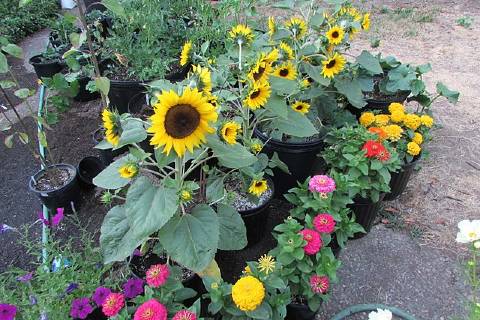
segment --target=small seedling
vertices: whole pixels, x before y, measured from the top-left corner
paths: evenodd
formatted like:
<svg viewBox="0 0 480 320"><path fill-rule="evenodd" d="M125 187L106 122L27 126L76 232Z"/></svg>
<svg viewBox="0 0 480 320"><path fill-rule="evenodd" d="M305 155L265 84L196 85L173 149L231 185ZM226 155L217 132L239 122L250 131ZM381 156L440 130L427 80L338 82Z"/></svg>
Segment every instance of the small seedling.
<svg viewBox="0 0 480 320"><path fill-rule="evenodd" d="M384 5L381 9L380 12L382 14L388 14L390 12L390 8L389 7Z"/></svg>
<svg viewBox="0 0 480 320"><path fill-rule="evenodd" d="M474 21L474 19L470 16L463 16L456 20L457 25L463 26L464 27L468 29L470 29Z"/></svg>
<svg viewBox="0 0 480 320"><path fill-rule="evenodd" d="M376 38L372 38L370 41L370 44L371 48L375 48L379 47L380 43L380 39Z"/></svg>

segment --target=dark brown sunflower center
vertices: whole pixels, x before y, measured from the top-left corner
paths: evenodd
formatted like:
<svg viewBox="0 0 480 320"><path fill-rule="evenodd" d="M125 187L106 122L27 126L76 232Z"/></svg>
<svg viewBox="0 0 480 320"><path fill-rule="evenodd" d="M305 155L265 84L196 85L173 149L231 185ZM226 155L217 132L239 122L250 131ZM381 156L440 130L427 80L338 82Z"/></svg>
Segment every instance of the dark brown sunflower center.
<svg viewBox="0 0 480 320"><path fill-rule="evenodd" d="M339 32L337 31L333 31L332 34L333 39L334 38L338 38L339 36Z"/></svg>
<svg viewBox="0 0 480 320"><path fill-rule="evenodd" d="M302 110L303 108L303 106L302 105L298 105L297 107L296 105L296 110Z"/></svg>
<svg viewBox="0 0 480 320"><path fill-rule="evenodd" d="M254 80L257 81L261 78L265 71L265 67L260 66L257 71L258 72L254 72L253 75Z"/></svg>
<svg viewBox="0 0 480 320"><path fill-rule="evenodd" d="M286 68L282 68L279 72L279 75L283 77L284 77L288 76L289 72L290 71Z"/></svg>
<svg viewBox="0 0 480 320"><path fill-rule="evenodd" d="M200 122L200 115L198 111L190 105L181 104L171 107L167 112L165 118L165 129L168 135L172 137L177 139L181 139L186 137L192 134L198 126Z"/></svg>
<svg viewBox="0 0 480 320"><path fill-rule="evenodd" d="M260 90L258 89L254 91L250 94L250 98L253 99L257 98L260 94Z"/></svg>
<svg viewBox="0 0 480 320"><path fill-rule="evenodd" d="M336 64L336 61L337 60L333 59L326 65L326 68L331 69L329 68L333 68Z"/></svg>
<svg viewBox="0 0 480 320"><path fill-rule="evenodd" d="M259 181L260 182L256 182L255 185L257 187L262 187L263 185L263 183Z"/></svg>

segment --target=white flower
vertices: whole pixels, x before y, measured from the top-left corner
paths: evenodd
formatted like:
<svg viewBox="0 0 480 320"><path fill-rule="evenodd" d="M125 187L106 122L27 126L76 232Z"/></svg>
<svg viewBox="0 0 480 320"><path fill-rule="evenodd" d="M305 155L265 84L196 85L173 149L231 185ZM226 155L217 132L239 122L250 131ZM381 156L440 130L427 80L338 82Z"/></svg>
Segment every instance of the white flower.
<svg viewBox="0 0 480 320"><path fill-rule="evenodd" d="M368 320L392 320L392 318L393 316L391 311L387 309L377 309L377 311L372 311L369 315L369 316Z"/></svg>
<svg viewBox="0 0 480 320"><path fill-rule="evenodd" d="M457 234L456 241L460 243L470 243L477 240L480 240L480 220L463 220L458 223L459 232Z"/></svg>

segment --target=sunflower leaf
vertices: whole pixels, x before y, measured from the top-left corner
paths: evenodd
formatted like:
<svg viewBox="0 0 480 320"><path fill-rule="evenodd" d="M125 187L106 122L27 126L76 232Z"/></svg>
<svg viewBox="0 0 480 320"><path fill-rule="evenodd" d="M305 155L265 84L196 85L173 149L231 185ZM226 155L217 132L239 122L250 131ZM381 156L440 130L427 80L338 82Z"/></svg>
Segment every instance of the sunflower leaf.
<svg viewBox="0 0 480 320"><path fill-rule="evenodd" d="M279 77L273 76L270 79L271 88L279 94L284 95L291 95L295 94L299 92L298 84L293 80L290 80Z"/></svg>
<svg viewBox="0 0 480 320"><path fill-rule="evenodd" d="M370 72L374 74L379 74L383 73L383 70L377 58L375 58L372 54L365 50L356 58L357 63Z"/></svg>
<svg viewBox="0 0 480 320"><path fill-rule="evenodd" d="M118 189L123 187L127 185L131 180L126 178L121 177L118 171L121 167L127 163L135 160L135 158L129 155L127 155L117 160L111 164L101 172L93 179L93 183L97 186L106 189Z"/></svg>
<svg viewBox="0 0 480 320"><path fill-rule="evenodd" d="M334 84L337 90L342 94L346 96L348 100L353 106L357 108L361 108L366 105L359 81L358 80L354 80L343 78L335 78Z"/></svg>
<svg viewBox="0 0 480 320"><path fill-rule="evenodd" d="M210 148L212 148L214 154L218 159L220 164L228 168L237 169L249 166L257 161L257 158L252 154L242 145L238 143L231 145L227 145L221 141L214 135L210 135L207 143Z"/></svg>
<svg viewBox="0 0 480 320"><path fill-rule="evenodd" d="M284 134L291 135L295 137L309 137L314 135L318 133L317 129L313 125L309 119L304 115L298 112L294 111L290 109L289 111L288 119L277 118L273 120L271 126L275 128L279 131Z"/></svg>
<svg viewBox="0 0 480 320"><path fill-rule="evenodd" d="M268 100L264 108L270 111L275 115L285 119L289 118L288 117L288 108L289 108L286 103L284 98L279 96L275 94L273 94Z"/></svg>
<svg viewBox="0 0 480 320"><path fill-rule="evenodd" d="M219 221L219 239L218 248L222 250L241 250L247 245L246 230L243 220L240 215L233 207L223 204L219 203L217 206L217 213Z"/></svg>
<svg viewBox="0 0 480 320"><path fill-rule="evenodd" d="M450 90L446 85L441 82L438 82L436 86L437 92L439 94L444 97L448 99L448 101L454 104L456 104L458 101L460 93L458 91Z"/></svg>
<svg viewBox="0 0 480 320"><path fill-rule="evenodd" d="M121 123L122 131L119 142L116 148L120 148L126 145L141 142L147 139L147 134L141 122L133 118L129 118Z"/></svg>
<svg viewBox="0 0 480 320"><path fill-rule="evenodd" d="M315 81L324 86L328 86L330 83L330 79L328 78L322 77L324 76L320 73L322 72L322 68L318 66L312 66L312 65L308 63L304 63L302 64L309 77L311 78Z"/></svg>

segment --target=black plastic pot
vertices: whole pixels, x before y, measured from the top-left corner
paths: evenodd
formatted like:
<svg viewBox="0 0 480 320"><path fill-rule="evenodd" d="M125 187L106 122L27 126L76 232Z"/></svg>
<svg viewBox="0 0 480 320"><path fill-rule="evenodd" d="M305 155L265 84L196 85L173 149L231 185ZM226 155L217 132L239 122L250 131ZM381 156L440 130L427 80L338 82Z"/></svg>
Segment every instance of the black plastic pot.
<svg viewBox="0 0 480 320"><path fill-rule="evenodd" d="M113 159L128 151L128 146L123 147L115 150L111 149L98 149L98 150L100 154L100 158L104 165L106 166L110 165L113 161ZM103 128L99 128L93 132L92 137L93 141L95 145L102 141L104 138L104 130Z"/></svg>
<svg viewBox="0 0 480 320"><path fill-rule="evenodd" d="M383 199L385 195L384 193L380 195L378 202L372 202L371 198L366 198L356 197L353 204L346 205L354 213L356 218L356 222L360 224L364 228L367 233L370 232L372 226L378 214ZM362 233L358 233L354 237L355 240L362 237L366 234Z"/></svg>
<svg viewBox="0 0 480 320"><path fill-rule="evenodd" d="M63 70L65 66L61 61L57 60L49 62L42 62L42 54L31 57L29 60L29 62L33 67L38 78L38 79L42 79L42 77L46 77L49 78Z"/></svg>
<svg viewBox="0 0 480 320"><path fill-rule="evenodd" d="M404 191L412 174L416 164L418 160L415 160L410 163L404 164L399 172L391 173L391 179L390 184L391 192L386 194L383 201L390 201L394 200L400 196Z"/></svg>
<svg viewBox="0 0 480 320"><path fill-rule="evenodd" d="M308 305L302 304L291 303L287 305L287 315L285 319L286 320L311 320L315 319L316 312L311 311Z"/></svg>
<svg viewBox="0 0 480 320"><path fill-rule="evenodd" d="M88 77L83 77L78 79L79 85L79 89L78 93L74 98L75 101L79 101L84 102L95 100L99 98L100 98L100 94L97 92L91 92L86 89L87 84L88 84L91 79Z"/></svg>
<svg viewBox="0 0 480 320"><path fill-rule="evenodd" d="M108 317L104 315L101 308L100 307L95 309L87 316L86 320L108 320Z"/></svg>
<svg viewBox="0 0 480 320"><path fill-rule="evenodd" d="M82 159L79 163L77 168L80 186L88 189L94 186L92 180L105 168L105 164L101 161L103 160L93 156L89 156Z"/></svg>
<svg viewBox="0 0 480 320"><path fill-rule="evenodd" d="M382 100L370 99L366 99L367 105L362 108L357 108L351 105L347 105L347 109L359 119L362 113L368 111L374 111L378 110L382 113L389 113L388 107L391 103L395 102L403 104L407 99L411 91L402 91L397 95L389 99Z"/></svg>
<svg viewBox="0 0 480 320"><path fill-rule="evenodd" d="M66 212L70 211L73 203L75 208L78 208L80 201L80 187L78 181L78 174L76 168L69 164L55 164L47 167L47 169L56 168L66 170L69 172L70 177L62 187L49 191L42 191L36 188L36 183L42 176L45 172L45 168L33 175L29 182L29 189L37 194L43 204L51 210L55 210L57 208L64 208Z"/></svg>
<svg viewBox="0 0 480 320"><path fill-rule="evenodd" d="M290 175L277 168L273 169L274 174L273 179L277 198L283 198L282 196L288 192L288 190L297 186L297 182L303 183L309 175L310 176L315 165L318 162L317 155L324 147L323 140L313 141L314 142L294 143L284 142L274 139L270 139L256 128L253 135L258 138L263 142L266 143L262 151L263 152L270 156L275 152L277 152L279 159L287 165L291 174Z"/></svg>
<svg viewBox="0 0 480 320"><path fill-rule="evenodd" d="M146 89L142 81L124 80L110 80L110 90L108 94L110 102L110 106L118 110L120 114L128 112L128 106L131 100L138 95L146 90Z"/></svg>

